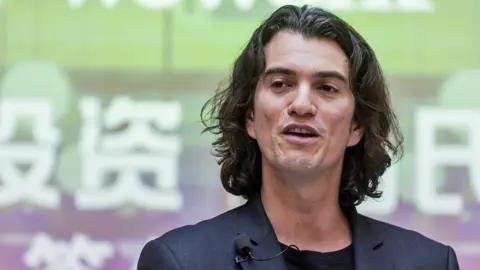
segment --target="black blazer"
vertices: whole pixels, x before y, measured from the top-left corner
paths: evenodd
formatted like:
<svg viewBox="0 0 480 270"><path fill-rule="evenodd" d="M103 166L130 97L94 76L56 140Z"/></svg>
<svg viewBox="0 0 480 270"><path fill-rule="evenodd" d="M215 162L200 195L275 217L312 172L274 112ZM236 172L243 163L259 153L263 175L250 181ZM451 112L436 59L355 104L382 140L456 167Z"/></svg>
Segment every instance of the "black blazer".
<svg viewBox="0 0 480 270"><path fill-rule="evenodd" d="M260 196L256 196L243 205L211 219L196 224L175 229L154 240L150 241L143 247L136 270L276 270L287 270L286 265L282 256L268 261L247 261L237 265L234 261L236 254L234 240L237 235L243 233L252 238L253 246L252 254L258 258L265 258L272 257L280 252L281 248L263 208ZM450 247L431 240L416 232L407 230L360 215L353 208L347 212L351 226L356 270L457 270L459 267L454 250Z"/></svg>

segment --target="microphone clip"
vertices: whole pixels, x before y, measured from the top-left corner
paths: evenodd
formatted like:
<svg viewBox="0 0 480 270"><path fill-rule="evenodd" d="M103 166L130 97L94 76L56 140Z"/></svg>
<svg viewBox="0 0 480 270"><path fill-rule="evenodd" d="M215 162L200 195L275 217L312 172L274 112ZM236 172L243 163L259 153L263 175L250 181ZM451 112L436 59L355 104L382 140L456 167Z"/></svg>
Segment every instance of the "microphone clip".
<svg viewBox="0 0 480 270"><path fill-rule="evenodd" d="M239 264L250 260L250 256L246 255L236 255L235 259L234 260L236 264Z"/></svg>

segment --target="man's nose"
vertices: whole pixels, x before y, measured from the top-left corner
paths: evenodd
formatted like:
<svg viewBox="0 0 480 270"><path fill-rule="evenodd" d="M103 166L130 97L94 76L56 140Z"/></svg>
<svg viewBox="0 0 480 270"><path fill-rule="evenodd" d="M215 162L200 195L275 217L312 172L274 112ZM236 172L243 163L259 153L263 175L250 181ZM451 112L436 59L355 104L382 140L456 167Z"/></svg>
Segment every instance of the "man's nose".
<svg viewBox="0 0 480 270"><path fill-rule="evenodd" d="M313 91L310 86L306 85L301 85L296 89L294 98L292 102L289 107L288 112L290 115L305 116L311 115L312 116L316 115L317 111L316 107L313 103L313 98L312 94Z"/></svg>

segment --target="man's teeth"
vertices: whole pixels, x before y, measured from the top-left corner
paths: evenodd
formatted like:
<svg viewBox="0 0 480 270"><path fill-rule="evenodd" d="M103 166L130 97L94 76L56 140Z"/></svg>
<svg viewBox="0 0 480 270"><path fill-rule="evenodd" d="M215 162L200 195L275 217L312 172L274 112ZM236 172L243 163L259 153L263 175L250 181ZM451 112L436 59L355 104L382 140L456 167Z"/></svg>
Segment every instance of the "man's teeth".
<svg viewBox="0 0 480 270"><path fill-rule="evenodd" d="M307 134L311 134L313 133L305 129L301 128L294 128L296 129L291 129L290 132L292 133Z"/></svg>

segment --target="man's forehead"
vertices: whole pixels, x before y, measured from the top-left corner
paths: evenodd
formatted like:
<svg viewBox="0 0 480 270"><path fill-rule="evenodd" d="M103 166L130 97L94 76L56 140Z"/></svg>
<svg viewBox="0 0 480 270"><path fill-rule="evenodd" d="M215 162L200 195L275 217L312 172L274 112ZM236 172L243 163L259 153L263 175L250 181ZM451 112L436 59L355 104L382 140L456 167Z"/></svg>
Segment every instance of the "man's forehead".
<svg viewBox="0 0 480 270"><path fill-rule="evenodd" d="M346 77L348 76L349 62L343 51L336 42L328 39L313 38L305 37L299 33L287 32L279 32L265 48L266 72L273 69L284 69L293 71L295 73L308 73L312 74L327 71L331 71L339 73Z"/></svg>

